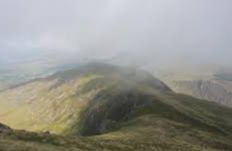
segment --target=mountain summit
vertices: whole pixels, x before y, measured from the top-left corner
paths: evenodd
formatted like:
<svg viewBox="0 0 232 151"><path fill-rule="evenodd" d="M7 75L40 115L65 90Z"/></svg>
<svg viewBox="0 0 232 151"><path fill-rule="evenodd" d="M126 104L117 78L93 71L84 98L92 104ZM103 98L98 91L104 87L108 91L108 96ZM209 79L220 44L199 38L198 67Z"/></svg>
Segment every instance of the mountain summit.
<svg viewBox="0 0 232 151"><path fill-rule="evenodd" d="M0 122L6 124L15 129L23 129L28 131L43 132L48 132L52 134L79 137L80 135L85 136L89 136L87 142L111 150L170 150L203 150L205 145L210 150L228 150L232 149L231 143L232 133L232 119L231 121L232 110L214 103L175 93L161 81L155 78L146 71L100 63L92 63L79 66L74 69L56 73L48 77L34 80L6 90L0 93Z"/></svg>
<svg viewBox="0 0 232 151"><path fill-rule="evenodd" d="M46 78L37 79L10 89L0 93L1 107L1 120L15 128L32 130L35 131L48 130L55 133L63 133L68 131L76 124L75 122L82 120L82 114L85 116L83 112L89 110L87 120L83 124L92 125L88 122L94 123L95 127L92 127L94 133L100 133L107 130L108 125L105 120L103 121L94 121L98 119L96 118L89 122L89 118L97 115L101 111L99 107L104 105L115 107L110 110L112 115L108 115L109 120L113 121L121 120L137 106L149 104L150 101L142 98L144 91L153 90L165 92L172 92L165 84L148 73L144 71L100 63L89 63L91 64L82 65L74 69L57 73ZM98 109L98 112L94 111L94 116L89 112Z"/></svg>

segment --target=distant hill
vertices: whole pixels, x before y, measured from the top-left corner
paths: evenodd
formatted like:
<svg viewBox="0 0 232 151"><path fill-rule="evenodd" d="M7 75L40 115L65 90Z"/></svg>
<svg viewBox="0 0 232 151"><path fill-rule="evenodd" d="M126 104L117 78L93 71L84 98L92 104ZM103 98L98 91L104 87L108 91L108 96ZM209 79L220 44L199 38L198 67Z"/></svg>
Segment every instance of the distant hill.
<svg viewBox="0 0 232 151"><path fill-rule="evenodd" d="M51 76L34 80L8 89L0 93L0 122L1 122L15 129L21 129L38 132L34 133L23 131L14 131L12 135L17 135L16 140L7 135L2 139L0 136L0 149L4 144L5 139L22 143L21 145L24 146L32 143L34 147L38 150L42 148L58 150L75 150L90 150L94 148L98 150L166 150L173 151L178 150L183 151L190 150L188 151L207 150L211 151L222 150L232 150L232 109L218 105L218 104L201 100L189 96L174 93L169 87L149 73L144 71L126 67L122 67L100 63L91 63L76 67L75 69L59 72Z"/></svg>
<svg viewBox="0 0 232 151"><path fill-rule="evenodd" d="M232 80L231 82L232 77L231 74L221 73L219 74L213 74L209 76L203 77L188 78L177 78L174 76L167 78L163 78L164 81L176 92L185 94L193 96L202 99L204 99L218 103L222 105L228 106L232 107Z"/></svg>

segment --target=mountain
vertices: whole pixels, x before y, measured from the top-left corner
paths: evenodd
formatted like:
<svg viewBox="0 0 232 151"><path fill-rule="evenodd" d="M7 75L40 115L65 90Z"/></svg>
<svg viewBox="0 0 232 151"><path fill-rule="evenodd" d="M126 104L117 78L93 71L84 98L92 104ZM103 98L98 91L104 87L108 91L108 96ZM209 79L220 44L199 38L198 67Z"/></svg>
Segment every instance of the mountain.
<svg viewBox="0 0 232 151"><path fill-rule="evenodd" d="M89 63L91 64L81 65L73 69L56 73L54 75L24 83L0 92L0 122L10 126L15 129L22 129L27 131L13 130L12 134L0 138L0 148L4 148L4 142L16 142L20 144L18 148L28 146L32 146L31 150L120 150L157 150L184 151L188 150L193 151L205 150L212 151L232 149L232 109L218 105L218 104L175 93L169 87L146 71L100 63Z"/></svg>
<svg viewBox="0 0 232 151"><path fill-rule="evenodd" d="M0 112L2 121L14 128L33 130L34 131L48 130L55 133L62 133L71 128L70 125L76 125L73 121L79 120L82 109L92 106L91 102L98 102L99 99L110 101L119 96L122 91L126 95L130 95L130 92L137 93L139 87L150 88L163 91L172 91L158 79L153 78L153 76L147 73L128 68L121 68L114 66L103 64L90 64L88 65L84 65L72 70L61 72L45 78L34 80L7 90L0 93L1 110Z"/></svg>
<svg viewBox="0 0 232 151"><path fill-rule="evenodd" d="M227 73L216 73L218 74L214 74L205 76L200 76L192 78L177 78L173 76L166 78L161 78L176 92L181 93L193 96L202 99L215 102L220 104L226 106L232 107L232 80L231 82L232 75Z"/></svg>

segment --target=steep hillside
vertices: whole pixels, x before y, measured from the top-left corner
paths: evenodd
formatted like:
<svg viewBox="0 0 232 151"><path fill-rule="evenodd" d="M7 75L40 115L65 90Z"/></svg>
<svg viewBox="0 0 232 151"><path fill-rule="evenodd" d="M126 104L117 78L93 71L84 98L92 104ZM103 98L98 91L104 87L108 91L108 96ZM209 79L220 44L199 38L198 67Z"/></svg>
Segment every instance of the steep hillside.
<svg viewBox="0 0 232 151"><path fill-rule="evenodd" d="M216 102L223 105L232 107L232 82L222 79L216 78L218 79L213 78L209 78L207 79L203 79L183 80L174 80L176 79L171 80L167 80L166 83L176 92L185 94L193 96L201 99L205 99L211 101Z"/></svg>
<svg viewBox="0 0 232 151"><path fill-rule="evenodd" d="M150 88L161 91L172 91L160 81L149 74L145 72L127 68L119 67L103 64L90 64L88 65L81 66L75 69L63 72L60 72L49 77L35 80L12 88L0 93L0 121L14 128L35 131L46 131L48 130L54 133L62 133L66 132L81 119L80 116L82 112L90 106L91 102L98 102L97 99L107 94L112 95L121 91L132 91L141 88ZM109 96L109 99L114 99L113 96Z"/></svg>
<svg viewBox="0 0 232 151"><path fill-rule="evenodd" d="M201 100L185 95L176 94L162 82L154 77L150 74L144 71L98 63L80 66L75 69L58 73L48 77L35 80L15 87L7 90L0 93L0 122L1 122L15 129L21 129L38 132L34 133L23 131L15 131L0 138L0 148L7 149L5 142L9 144L15 141L23 151L23 146L29 147L29 150L107 150L140 150L195 151L206 150L210 151L223 150L227 151L232 150L232 109L224 107L214 103Z"/></svg>

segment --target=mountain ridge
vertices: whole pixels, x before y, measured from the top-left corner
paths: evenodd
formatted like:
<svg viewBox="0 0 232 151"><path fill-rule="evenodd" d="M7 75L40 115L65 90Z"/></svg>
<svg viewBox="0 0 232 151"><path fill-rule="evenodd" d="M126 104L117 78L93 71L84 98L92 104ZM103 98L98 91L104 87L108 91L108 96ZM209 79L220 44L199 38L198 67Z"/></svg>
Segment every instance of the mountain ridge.
<svg viewBox="0 0 232 151"><path fill-rule="evenodd" d="M15 131L14 135L18 135L16 141L27 138L27 140L32 138L39 141L39 146L48 145L49 141L41 142L42 139L49 140L53 143L58 140L66 142L63 144L81 145L77 142L70 143L75 139L89 146L81 149L86 150L90 150L94 148L110 150L166 150L170 151L181 150L199 151L201 150L216 151L223 150L228 151L232 148L231 144L232 132L232 119L231 121L232 109L214 103L197 99L187 95L177 94L161 81L154 77L149 73L141 70L105 64L98 64L94 63L80 66L74 69L60 72L48 77L35 80L20 86L5 91L0 93L0 122L10 126L14 129L23 129L28 131L22 132ZM75 151L75 147L69 149Z"/></svg>

